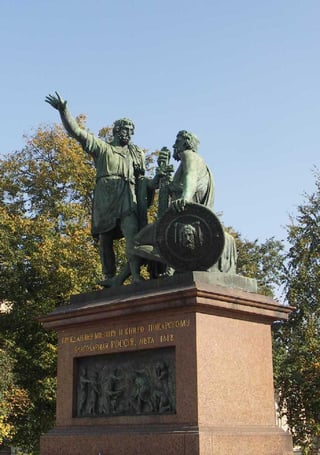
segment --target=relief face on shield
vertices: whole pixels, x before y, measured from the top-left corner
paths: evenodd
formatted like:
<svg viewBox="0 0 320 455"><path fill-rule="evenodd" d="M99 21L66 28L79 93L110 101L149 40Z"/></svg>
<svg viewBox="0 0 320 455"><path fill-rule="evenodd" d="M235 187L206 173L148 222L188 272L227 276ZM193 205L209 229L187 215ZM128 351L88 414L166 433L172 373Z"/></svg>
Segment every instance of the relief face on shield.
<svg viewBox="0 0 320 455"><path fill-rule="evenodd" d="M180 244L184 249L194 250L203 244L203 237L199 222L194 222L196 223L189 224L175 223L175 243Z"/></svg>

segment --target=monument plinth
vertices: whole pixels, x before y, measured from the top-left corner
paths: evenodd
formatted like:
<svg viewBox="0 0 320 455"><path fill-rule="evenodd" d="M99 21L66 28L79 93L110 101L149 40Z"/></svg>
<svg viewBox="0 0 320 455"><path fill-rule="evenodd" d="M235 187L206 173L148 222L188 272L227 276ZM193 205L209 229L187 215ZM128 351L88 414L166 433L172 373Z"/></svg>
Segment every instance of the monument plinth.
<svg viewBox="0 0 320 455"><path fill-rule="evenodd" d="M55 428L41 438L41 455L131 455L136 454L149 455L243 455L292 455L292 437L275 426L271 333L270 327L273 321L287 318L292 309L280 305L273 300L255 293L210 283L210 274L205 272L192 272L163 279L73 297L70 305L59 308L42 320L45 327L55 329L59 335L58 358L57 414Z"/></svg>

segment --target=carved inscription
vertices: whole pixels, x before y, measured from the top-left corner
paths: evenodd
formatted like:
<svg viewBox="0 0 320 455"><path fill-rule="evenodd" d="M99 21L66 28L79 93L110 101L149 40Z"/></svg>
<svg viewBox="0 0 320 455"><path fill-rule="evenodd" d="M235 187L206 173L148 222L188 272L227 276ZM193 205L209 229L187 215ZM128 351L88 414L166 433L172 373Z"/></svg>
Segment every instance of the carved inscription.
<svg viewBox="0 0 320 455"><path fill-rule="evenodd" d="M174 414L176 409L175 376L175 347L128 352L75 358L75 376L74 417L107 417L121 415L135 415Z"/></svg>
<svg viewBox="0 0 320 455"><path fill-rule="evenodd" d="M176 319L176 320L148 323L144 325L134 326L90 332L83 333L78 335L61 336L61 341L63 345L70 344L73 346L74 353L79 354L114 351L125 350L144 347L150 347L161 344L174 344L175 340L175 336L173 330L190 328L190 319Z"/></svg>

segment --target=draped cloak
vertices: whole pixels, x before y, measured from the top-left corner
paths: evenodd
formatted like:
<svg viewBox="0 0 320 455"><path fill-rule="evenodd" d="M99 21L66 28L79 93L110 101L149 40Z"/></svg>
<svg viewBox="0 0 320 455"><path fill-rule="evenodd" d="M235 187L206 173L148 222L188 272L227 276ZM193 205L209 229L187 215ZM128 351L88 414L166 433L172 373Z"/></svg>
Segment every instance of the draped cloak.
<svg viewBox="0 0 320 455"><path fill-rule="evenodd" d="M143 194L143 186L145 168L144 151L140 148L132 144L122 147L113 145L89 133L82 142L82 146L85 151L93 157L96 170L96 183L94 191L92 218L92 235L96 235L114 230L115 238L118 238L122 236L119 226L119 221L129 214L136 213L140 229L145 224L146 214L146 204L144 200L147 196Z"/></svg>

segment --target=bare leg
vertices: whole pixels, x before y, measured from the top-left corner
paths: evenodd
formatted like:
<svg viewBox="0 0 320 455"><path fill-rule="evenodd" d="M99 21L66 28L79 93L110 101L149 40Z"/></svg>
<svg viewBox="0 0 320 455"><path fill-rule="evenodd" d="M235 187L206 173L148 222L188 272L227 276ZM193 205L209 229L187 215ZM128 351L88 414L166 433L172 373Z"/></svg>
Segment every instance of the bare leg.
<svg viewBox="0 0 320 455"><path fill-rule="evenodd" d="M123 233L126 240L126 256L129 264L133 282L137 282L142 280L140 275L140 271L141 259L133 254L134 239L138 231L138 221L136 215L133 213L124 218L121 222L121 229Z"/></svg>
<svg viewBox="0 0 320 455"><path fill-rule="evenodd" d="M104 278L106 282L112 279L115 275L116 271L115 260L115 256L113 248L113 236L111 232L106 232L108 233L103 233L99 235L99 242L100 256Z"/></svg>

